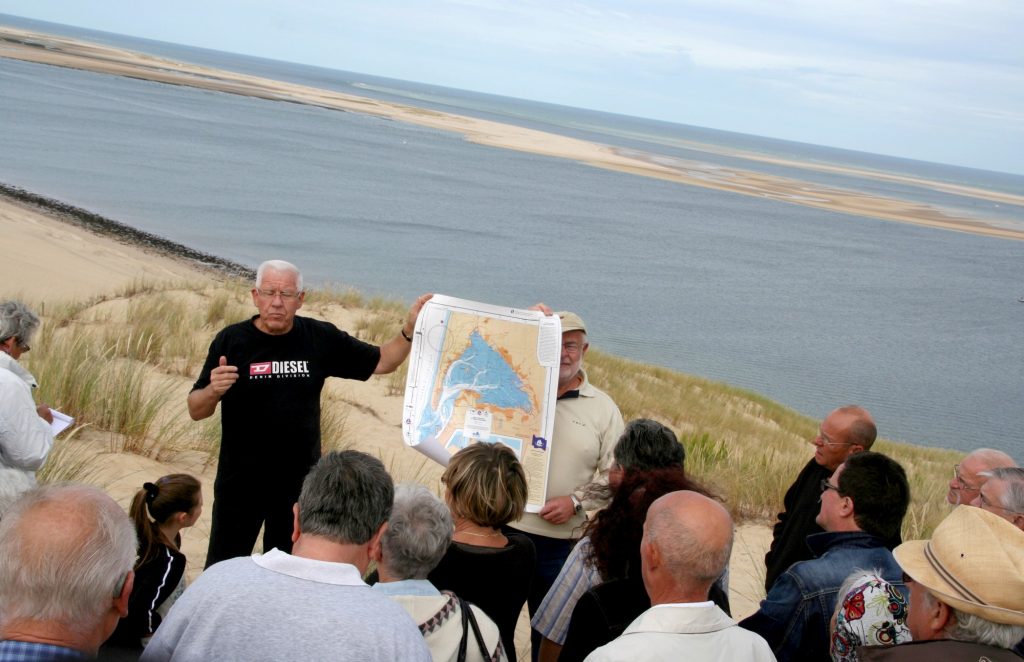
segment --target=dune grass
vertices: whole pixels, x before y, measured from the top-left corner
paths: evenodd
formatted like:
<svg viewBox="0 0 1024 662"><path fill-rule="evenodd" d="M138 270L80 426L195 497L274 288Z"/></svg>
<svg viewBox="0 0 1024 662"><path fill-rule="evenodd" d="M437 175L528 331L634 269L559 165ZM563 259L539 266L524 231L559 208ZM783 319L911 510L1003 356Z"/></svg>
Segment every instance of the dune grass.
<svg viewBox="0 0 1024 662"><path fill-rule="evenodd" d="M201 367L209 341L219 328L253 315L248 284L239 280L220 283L162 285L139 282L113 297L34 306L44 316L44 328L29 357L29 366L43 383L39 397L75 417L78 424L110 431L122 451L169 459L181 450L201 450L214 462L219 450L219 415L196 424L184 416L183 400ZM784 491L813 453L810 444L819 423L754 393L663 368L634 362L592 350L585 359L590 380L616 400L626 420L641 417L657 419L677 432L687 451L687 470L723 498L737 521L771 521L779 510ZM875 448L896 458L907 470L914 500L904 524L905 538L925 537L947 512L943 497L950 466L963 456L959 453L880 440ZM309 292L302 313L316 318L337 307L358 312L350 331L367 342L380 343L393 338L407 308L402 302L367 299L354 290L336 287ZM325 450L354 447L347 426L349 403L324 395L321 427ZM406 367L384 378L386 394L399 398L404 391ZM396 481L423 479L431 473L421 467L408 470L414 475L395 475ZM402 464L391 458L381 458L396 468Z"/></svg>

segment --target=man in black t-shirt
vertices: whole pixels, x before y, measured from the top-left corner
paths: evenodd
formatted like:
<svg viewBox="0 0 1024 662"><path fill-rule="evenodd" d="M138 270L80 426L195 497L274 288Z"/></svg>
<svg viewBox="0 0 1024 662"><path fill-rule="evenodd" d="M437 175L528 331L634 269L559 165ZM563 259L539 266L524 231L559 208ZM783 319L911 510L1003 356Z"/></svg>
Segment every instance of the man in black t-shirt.
<svg viewBox="0 0 1024 662"><path fill-rule="evenodd" d="M300 270L288 262L273 259L260 265L252 295L259 314L247 321L227 326L215 336L201 373L188 397L189 414L195 421L210 417L222 401L222 438L214 490L212 524L206 566L228 558L250 555L262 524L264 528L263 550L277 548L290 553L294 511L304 476L320 456L320 394L327 376L361 380L395 371L409 354L416 317L430 295L421 295L411 307L400 334L379 347L362 342L329 323L295 315L305 300Z"/></svg>

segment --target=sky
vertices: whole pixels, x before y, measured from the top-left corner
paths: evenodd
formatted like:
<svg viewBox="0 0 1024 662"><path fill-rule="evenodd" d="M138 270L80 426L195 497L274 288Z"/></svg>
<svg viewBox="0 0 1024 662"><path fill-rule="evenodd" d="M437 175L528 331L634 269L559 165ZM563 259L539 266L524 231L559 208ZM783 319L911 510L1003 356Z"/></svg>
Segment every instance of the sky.
<svg viewBox="0 0 1024 662"><path fill-rule="evenodd" d="M557 0L383 0L356 2L345 0L179 0L171 4L118 0L0 0L0 12L135 36L388 77L699 126L1024 175L1024 2L1013 0L655 0L561 2Z"/></svg>

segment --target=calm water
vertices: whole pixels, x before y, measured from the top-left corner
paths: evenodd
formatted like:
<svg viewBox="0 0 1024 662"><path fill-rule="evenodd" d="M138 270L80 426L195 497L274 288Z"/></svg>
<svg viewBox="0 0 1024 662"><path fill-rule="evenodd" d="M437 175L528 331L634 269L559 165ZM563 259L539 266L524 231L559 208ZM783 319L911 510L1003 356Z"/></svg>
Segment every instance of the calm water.
<svg viewBox="0 0 1024 662"><path fill-rule="evenodd" d="M963 449L991 444L1024 459L1024 303L1024 244L866 219L594 169L569 162L468 144L454 135L359 115L257 100L0 59L0 180L82 207L199 249L254 266L269 256L298 262L312 283L339 282L408 299L426 290L510 306L539 302L579 311L592 327L592 343L603 350L748 387L818 418L839 403L860 402L873 411L885 437ZM492 97L106 35L106 41L174 57L357 92L389 97L510 121L674 156L696 155L683 141L697 141L792 157L908 173L1023 193L1022 177L872 156ZM831 174L846 186L977 211L990 203ZM1022 209L989 209L1006 224L1024 226ZM95 40L96 32L66 30Z"/></svg>

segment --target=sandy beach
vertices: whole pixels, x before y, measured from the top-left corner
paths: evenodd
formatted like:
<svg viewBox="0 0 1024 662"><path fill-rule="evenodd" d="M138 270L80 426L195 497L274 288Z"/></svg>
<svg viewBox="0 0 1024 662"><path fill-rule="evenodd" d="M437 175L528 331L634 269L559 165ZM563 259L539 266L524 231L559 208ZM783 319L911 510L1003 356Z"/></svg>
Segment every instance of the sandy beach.
<svg viewBox="0 0 1024 662"><path fill-rule="evenodd" d="M436 111L174 61L112 47L88 43L67 38L0 26L0 56L22 60L273 100L299 103L348 112L358 112L459 134L473 143L567 159L597 167L684 184L721 190L844 213L1008 239L1024 240L1024 231L1002 227L995 221L956 215L925 204L821 185L806 181L734 168L728 168L636 150L629 150L517 126ZM1022 196L886 173L779 159L691 143L691 148L819 171L850 174L914 185L1001 203L1024 204Z"/></svg>

